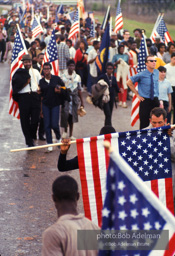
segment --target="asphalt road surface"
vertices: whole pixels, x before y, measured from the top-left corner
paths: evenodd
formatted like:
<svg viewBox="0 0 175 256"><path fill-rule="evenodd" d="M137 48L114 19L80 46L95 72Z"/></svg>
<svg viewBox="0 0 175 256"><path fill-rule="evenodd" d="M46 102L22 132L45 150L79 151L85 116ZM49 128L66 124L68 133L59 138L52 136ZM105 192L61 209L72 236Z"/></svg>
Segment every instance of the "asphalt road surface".
<svg viewBox="0 0 175 256"><path fill-rule="evenodd" d="M26 147L21 129L19 120L13 117L8 114L9 90L9 67L7 63L0 63L1 82L0 97L0 170L0 256L36 256L41 255L41 236L43 231L49 226L55 222L57 218L55 209L51 197L51 185L55 178L62 175L57 169L57 162L59 154L59 149L55 147L53 153L46 153L46 149L41 149L33 151L27 151L10 153L10 149L21 148ZM74 137L80 138L98 135L101 128L104 124L104 116L102 111L85 102L86 92L83 93L87 115L79 118L79 123L74 126ZM132 129L130 125L130 113L131 101L128 101L128 108L125 109L120 107L114 109L112 122L117 132L139 129L138 124ZM75 178L78 182L81 189L78 169L67 173ZM77 154L76 149L76 145L72 145L68 154L68 158L74 157ZM82 199L80 198L78 207L80 212L83 212ZM46 144L39 140L35 142L39 145Z"/></svg>

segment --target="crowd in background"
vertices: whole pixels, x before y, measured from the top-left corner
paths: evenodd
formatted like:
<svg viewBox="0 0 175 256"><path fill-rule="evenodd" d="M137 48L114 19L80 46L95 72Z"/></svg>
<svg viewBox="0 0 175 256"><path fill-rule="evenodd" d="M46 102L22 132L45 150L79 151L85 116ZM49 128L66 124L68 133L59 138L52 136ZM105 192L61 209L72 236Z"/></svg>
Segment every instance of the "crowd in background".
<svg viewBox="0 0 175 256"><path fill-rule="evenodd" d="M99 77L95 61L98 54L101 42L104 32L98 19L95 19L95 36L92 38L91 27L93 21L88 12L86 19L80 19L80 34L75 42L67 38L71 27L71 21L68 15L70 9L66 6L63 14L59 14L57 19L55 15L57 7L55 4L49 6L49 17L47 7L36 6L35 14L38 15L43 31L35 39L32 35L31 27L32 17L32 12L28 11L22 23L19 20L19 13L13 9L9 11L7 16L1 15L0 22L0 42L1 62L11 62L12 53L14 45L15 36L17 29L17 24L21 25L20 26L24 41L29 54L32 59L32 66L40 71L46 48L51 38L52 30L55 29L56 39L58 52L59 68L59 75L71 93L71 102L74 102L75 99L73 90L76 88L76 93L79 97L76 100L76 104L75 113L79 103L83 108L84 104L81 95L82 89L87 90L87 102L92 103L91 98L91 86L99 81ZM107 85L116 89L110 91L110 96L112 100L104 112L105 116L105 125L112 125L111 120L113 105L117 104L123 108L127 108L127 100L131 100L133 94L127 87L126 82L129 78L131 69L137 67L139 50L143 29L137 28L132 31L123 30L118 34L111 32L110 39L110 44L108 60L111 64L107 67L113 71L106 79ZM156 56L156 69L160 68L159 94L160 106L166 110L168 115L168 122L175 123L175 118L171 121L171 112L175 106L175 80L173 74L175 70L175 65L173 61L175 57L175 44L171 42L167 45L161 42L160 38L156 37L154 44L148 37L146 40L148 50L148 54ZM70 136L73 140L73 123L78 121L76 114L71 117L67 114L66 121L70 128ZM72 111L73 103L67 105L67 110L62 111L62 118L61 123L64 123L63 115ZM72 84L68 83L67 79L68 75L72 79ZM67 133L67 126L63 125L64 131ZM112 75L116 77L115 85L113 81ZM71 69L67 64L75 66ZM44 70L41 73L42 77L45 75ZM73 82L76 78L76 86ZM162 72L165 75L161 76Z"/></svg>

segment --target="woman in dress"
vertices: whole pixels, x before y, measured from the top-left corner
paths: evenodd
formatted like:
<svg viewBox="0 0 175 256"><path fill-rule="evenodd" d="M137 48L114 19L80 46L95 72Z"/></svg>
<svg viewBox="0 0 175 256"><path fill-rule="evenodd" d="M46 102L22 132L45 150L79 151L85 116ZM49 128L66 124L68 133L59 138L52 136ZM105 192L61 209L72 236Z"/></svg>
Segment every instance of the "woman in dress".
<svg viewBox="0 0 175 256"><path fill-rule="evenodd" d="M67 137L67 129L69 125L69 136L71 140L72 140L76 139L73 136L73 124L77 122L78 122L78 116L77 112L79 104L79 100L83 108L84 106L81 91L81 78L75 71L75 61L70 59L67 63L67 68L68 68L61 77L66 87L69 91L70 98L70 102L66 101L62 107L61 114L61 125L64 129L63 138Z"/></svg>
<svg viewBox="0 0 175 256"><path fill-rule="evenodd" d="M124 84L124 79L125 77L126 82L127 80L129 68L130 67L126 65L129 63L129 58L128 54L124 54L124 45L120 44L118 48L118 54L114 55L113 60L112 58L112 62L114 65L115 69L114 74L116 74L120 64L121 64L121 60L119 59L121 59L127 64L124 66L122 66L123 71L125 68L126 70L125 75L126 76L122 78L121 77L119 82L117 79L118 87L122 89L120 93L119 94L119 106L123 106L121 107L125 108L127 107L126 103L127 97L127 86L128 85Z"/></svg>

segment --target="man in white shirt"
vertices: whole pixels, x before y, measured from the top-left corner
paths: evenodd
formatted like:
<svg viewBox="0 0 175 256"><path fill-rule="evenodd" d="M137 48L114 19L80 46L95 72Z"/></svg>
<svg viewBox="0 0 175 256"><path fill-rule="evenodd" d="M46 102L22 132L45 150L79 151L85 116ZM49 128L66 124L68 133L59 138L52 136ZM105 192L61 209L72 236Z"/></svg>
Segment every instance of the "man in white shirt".
<svg viewBox="0 0 175 256"><path fill-rule="evenodd" d="M20 68L17 70L12 78L12 81L13 95L15 94L17 96L14 100L18 101L20 116L21 127L25 138L26 144L30 147L34 146L34 140L36 136L36 133L39 119L40 111L40 97L38 93L37 92L39 88L38 87L39 81L41 78L41 76L38 70L32 68L32 60L30 56L31 55L23 55L22 59L24 67L25 68Z"/></svg>
<svg viewBox="0 0 175 256"><path fill-rule="evenodd" d="M67 38L66 43L68 46L69 47L70 59L74 59L75 57L76 50L75 49L72 45L72 40L68 39Z"/></svg>
<svg viewBox="0 0 175 256"><path fill-rule="evenodd" d="M174 109L173 114L173 124L175 124L175 74L174 76L175 72L175 53L172 53L171 58L171 62L165 65L166 71L167 69L166 73L166 77L170 82L173 90L172 97L172 104Z"/></svg>
<svg viewBox="0 0 175 256"><path fill-rule="evenodd" d="M97 68L95 62L97 56L99 52L100 44L100 42L96 40L93 43L93 47L95 47L91 50L90 51L88 55L88 60L87 60L89 65L90 71L89 70L90 77L89 82L87 87L88 91L88 94L91 95L91 86L97 82L98 75L97 70Z"/></svg>

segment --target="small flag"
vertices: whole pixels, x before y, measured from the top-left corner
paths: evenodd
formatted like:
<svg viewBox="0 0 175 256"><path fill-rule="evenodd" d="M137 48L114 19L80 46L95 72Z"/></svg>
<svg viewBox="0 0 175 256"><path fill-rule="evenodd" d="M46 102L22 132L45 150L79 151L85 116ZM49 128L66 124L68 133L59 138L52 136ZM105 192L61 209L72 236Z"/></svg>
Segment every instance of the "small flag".
<svg viewBox="0 0 175 256"><path fill-rule="evenodd" d="M38 34L43 33L43 30L40 23L36 17L36 15L33 20L31 28L33 38L34 36L35 38Z"/></svg>
<svg viewBox="0 0 175 256"><path fill-rule="evenodd" d="M51 38L47 46L46 51L44 57L44 59L43 63L48 62L52 65L52 74L58 76L59 72L58 54L57 45L55 35L55 30L53 30L52 33Z"/></svg>
<svg viewBox="0 0 175 256"><path fill-rule="evenodd" d="M114 31L117 35L117 32L123 28L123 18L120 5L121 0L118 1L118 2L116 14L115 25Z"/></svg>
<svg viewBox="0 0 175 256"><path fill-rule="evenodd" d="M22 61L21 60L23 55L28 54L21 32L18 26L17 27L17 33L16 33L14 45L12 55L11 65L10 80L10 94L9 99L9 114L19 119L20 118L19 109L18 103L13 100L12 93L12 78L17 69L22 67L23 65Z"/></svg>
<svg viewBox="0 0 175 256"><path fill-rule="evenodd" d="M69 32L68 39L72 39L70 40L75 41L76 38L78 33L80 32L79 23L79 10L78 8L75 14L74 19L74 20L72 24L71 28Z"/></svg>

